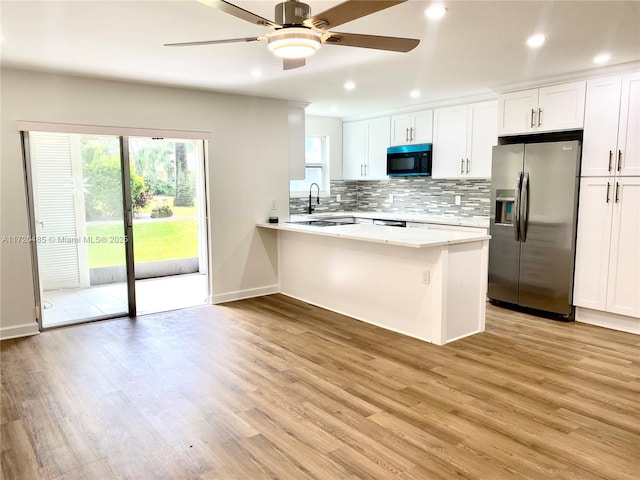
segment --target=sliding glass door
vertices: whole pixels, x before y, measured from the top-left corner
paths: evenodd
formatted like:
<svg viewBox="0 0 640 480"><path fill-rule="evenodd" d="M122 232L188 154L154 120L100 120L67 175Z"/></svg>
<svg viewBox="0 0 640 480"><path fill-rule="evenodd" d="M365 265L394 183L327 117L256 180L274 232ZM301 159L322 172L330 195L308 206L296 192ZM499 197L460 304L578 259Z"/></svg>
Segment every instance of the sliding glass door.
<svg viewBox="0 0 640 480"><path fill-rule="evenodd" d="M120 138L112 136L71 134L47 132L29 132L25 137L25 150L28 154L32 207L32 239L39 281L41 327L50 327L129 314L129 290L127 280L126 251L129 238L126 231L125 179Z"/></svg>
<svg viewBox="0 0 640 480"><path fill-rule="evenodd" d="M204 304L208 297L206 217L204 187L204 141L191 140L76 134L49 132L23 132L23 138L31 214L32 246L41 328L45 328L115 317L157 312Z"/></svg>
<svg viewBox="0 0 640 480"><path fill-rule="evenodd" d="M138 314L154 313L205 304L208 296L206 218L204 196L204 160L203 141L171 138L130 137L129 142L129 160L131 167L131 182L132 186L136 305Z"/></svg>

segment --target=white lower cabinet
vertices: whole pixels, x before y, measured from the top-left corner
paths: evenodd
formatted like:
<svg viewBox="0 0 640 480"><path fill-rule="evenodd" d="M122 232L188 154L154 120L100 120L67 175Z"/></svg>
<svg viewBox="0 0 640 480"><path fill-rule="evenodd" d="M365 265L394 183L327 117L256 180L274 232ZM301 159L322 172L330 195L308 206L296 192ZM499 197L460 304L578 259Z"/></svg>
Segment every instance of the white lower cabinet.
<svg viewBox="0 0 640 480"><path fill-rule="evenodd" d="M582 177L581 184L576 252L576 262L574 285L574 305L600 311L640 318L640 177Z"/></svg>

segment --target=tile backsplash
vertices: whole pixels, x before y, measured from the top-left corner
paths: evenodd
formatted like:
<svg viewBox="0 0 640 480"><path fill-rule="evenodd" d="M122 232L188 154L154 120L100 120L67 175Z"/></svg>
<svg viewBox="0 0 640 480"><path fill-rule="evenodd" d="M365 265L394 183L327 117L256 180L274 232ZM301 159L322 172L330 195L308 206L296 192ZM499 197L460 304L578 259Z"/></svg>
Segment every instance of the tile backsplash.
<svg viewBox="0 0 640 480"><path fill-rule="evenodd" d="M373 211L430 214L445 214L478 217L488 217L490 208L490 180L436 180L429 177L398 177L377 181L331 181L330 187L331 195L327 197L321 197L320 204L316 206L314 213L340 211ZM290 214L307 214L308 197L302 198L290 198ZM460 196L460 205L455 205L455 196ZM336 202L336 194L341 194L341 202Z"/></svg>

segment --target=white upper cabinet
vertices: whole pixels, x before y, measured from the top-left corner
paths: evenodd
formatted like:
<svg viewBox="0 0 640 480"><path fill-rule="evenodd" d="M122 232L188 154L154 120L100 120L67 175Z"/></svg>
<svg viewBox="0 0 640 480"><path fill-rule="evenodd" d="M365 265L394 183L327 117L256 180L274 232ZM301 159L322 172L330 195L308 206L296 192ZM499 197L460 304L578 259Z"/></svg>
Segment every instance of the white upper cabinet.
<svg viewBox="0 0 640 480"><path fill-rule="evenodd" d="M367 164L365 172L365 179L370 180L387 179L387 149L390 145L390 116L369 120L368 148L368 153Z"/></svg>
<svg viewBox="0 0 640 480"><path fill-rule="evenodd" d="M465 171L468 178L491 178L492 154L493 146L497 145L497 102L494 101L469 104L468 117L469 128L468 143L469 166Z"/></svg>
<svg viewBox="0 0 640 480"><path fill-rule="evenodd" d="M495 101L484 102L436 109L434 113L433 164L432 178L490 178L491 174L492 148L497 142L496 124L497 120L497 107Z"/></svg>
<svg viewBox="0 0 640 480"><path fill-rule="evenodd" d="M304 180L306 172L305 169L305 112L303 107L299 107L289 106L288 111L289 143L289 163L290 167L289 176L289 180Z"/></svg>
<svg viewBox="0 0 640 480"><path fill-rule="evenodd" d="M456 106L436 109L434 113L434 132L432 178L459 178L464 177L467 157L468 111L467 105Z"/></svg>
<svg viewBox="0 0 640 480"><path fill-rule="evenodd" d="M584 81L576 82L540 88L538 98L537 131L540 132L579 129L583 128L585 103L585 94L586 84Z"/></svg>
<svg viewBox="0 0 640 480"><path fill-rule="evenodd" d="M343 180L375 180L386 179L386 151L390 144L390 116L366 120L343 123Z"/></svg>
<svg viewBox="0 0 640 480"><path fill-rule="evenodd" d="M622 77L622 86L620 116L618 143L619 167L618 174L625 176L640 176L640 72L629 74Z"/></svg>
<svg viewBox="0 0 640 480"><path fill-rule="evenodd" d="M345 122L343 125L343 176L344 180L358 180L364 175L363 166L366 161L368 138L368 123L365 121L356 121L352 122Z"/></svg>
<svg viewBox="0 0 640 480"><path fill-rule="evenodd" d="M500 95L498 101L498 134L502 136L525 133L529 133L535 131L535 120L534 115L538 107L538 89L528 90L508 93Z"/></svg>
<svg viewBox="0 0 640 480"><path fill-rule="evenodd" d="M510 135L578 129L583 128L584 116L586 83L581 81L509 93L500 95L498 101L498 136Z"/></svg>
<svg viewBox="0 0 640 480"><path fill-rule="evenodd" d="M640 73L633 73L628 75L599 78L587 81L587 86L581 176L640 176Z"/></svg>
<svg viewBox="0 0 640 480"><path fill-rule="evenodd" d="M433 135L433 109L404 114L394 115L391 118L391 145L404 145L409 144L432 143Z"/></svg>
<svg viewBox="0 0 640 480"><path fill-rule="evenodd" d="M582 155L581 176L608 176L614 174L617 157L617 145L620 108L621 76L594 79L587 82L585 114Z"/></svg>

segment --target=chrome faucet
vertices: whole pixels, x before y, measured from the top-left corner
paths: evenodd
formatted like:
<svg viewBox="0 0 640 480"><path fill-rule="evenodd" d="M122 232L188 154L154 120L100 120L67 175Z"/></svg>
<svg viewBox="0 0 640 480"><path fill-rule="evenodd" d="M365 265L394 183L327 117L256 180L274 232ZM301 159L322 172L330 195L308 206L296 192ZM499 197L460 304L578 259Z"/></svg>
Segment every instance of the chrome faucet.
<svg viewBox="0 0 640 480"><path fill-rule="evenodd" d="M314 182L310 185L309 198L308 214L312 214L315 207L313 206L312 205L312 190L314 184L317 188L317 191L316 204L320 204L319 199L320 188L318 184Z"/></svg>

